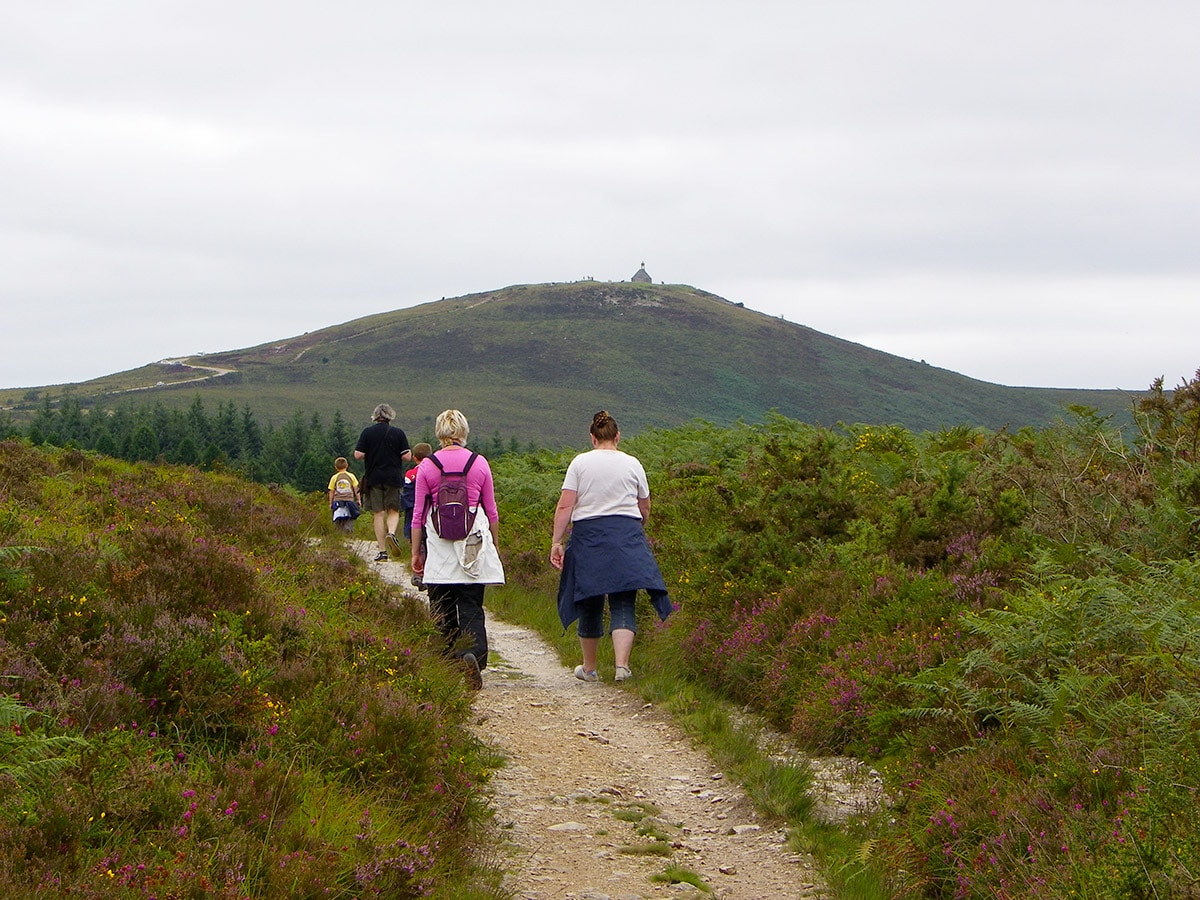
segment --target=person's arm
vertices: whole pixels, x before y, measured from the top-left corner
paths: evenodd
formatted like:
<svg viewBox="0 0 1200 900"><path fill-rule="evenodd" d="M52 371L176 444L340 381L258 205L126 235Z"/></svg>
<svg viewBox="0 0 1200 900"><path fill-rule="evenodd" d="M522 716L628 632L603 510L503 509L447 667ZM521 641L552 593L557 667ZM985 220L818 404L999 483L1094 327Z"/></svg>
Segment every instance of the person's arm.
<svg viewBox="0 0 1200 900"><path fill-rule="evenodd" d="M494 483L487 461L481 457L480 458L484 465L482 467L485 477L480 487L479 505L483 510L488 519L493 544L498 552L498 507L495 500Z"/></svg>
<svg viewBox="0 0 1200 900"><path fill-rule="evenodd" d="M354 458L357 460L362 460L366 458L366 454L364 451L356 449L354 452Z"/></svg>
<svg viewBox="0 0 1200 900"><path fill-rule="evenodd" d="M644 498L639 498L637 502L643 525L645 527L648 523L650 508L650 499L648 496Z"/></svg>
<svg viewBox="0 0 1200 900"><path fill-rule="evenodd" d="M410 527L411 553L411 563L410 567L413 575L421 576L424 572L425 558L422 551L424 546L423 535L425 517L425 509L430 492L427 476L426 467L422 465L418 469L414 477L414 506L412 519Z"/></svg>
<svg viewBox="0 0 1200 900"><path fill-rule="evenodd" d="M422 576L424 571L425 559L422 553L423 543L423 522L420 526L414 517L410 530L411 544L410 571L413 575Z"/></svg>
<svg viewBox="0 0 1200 900"><path fill-rule="evenodd" d="M554 516L552 543L550 551L550 563L557 569L561 570L563 566L564 549L563 542L577 499L577 491L563 489Z"/></svg>

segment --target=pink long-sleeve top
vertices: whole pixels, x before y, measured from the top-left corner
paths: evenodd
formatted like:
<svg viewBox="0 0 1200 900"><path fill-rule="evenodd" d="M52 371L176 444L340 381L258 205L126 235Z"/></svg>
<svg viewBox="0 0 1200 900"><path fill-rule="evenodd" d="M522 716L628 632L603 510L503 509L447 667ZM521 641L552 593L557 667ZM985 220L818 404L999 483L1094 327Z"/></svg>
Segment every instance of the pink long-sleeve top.
<svg viewBox="0 0 1200 900"><path fill-rule="evenodd" d="M482 508L489 522L498 522L498 512L495 500L493 480L487 460L480 454L471 467L466 478L469 504L473 507L478 506ZM424 528L428 513L441 482L442 473L429 458L421 461L416 475L413 526ZM471 453L469 449L456 445L437 449L436 454L447 472L460 472L466 465Z"/></svg>

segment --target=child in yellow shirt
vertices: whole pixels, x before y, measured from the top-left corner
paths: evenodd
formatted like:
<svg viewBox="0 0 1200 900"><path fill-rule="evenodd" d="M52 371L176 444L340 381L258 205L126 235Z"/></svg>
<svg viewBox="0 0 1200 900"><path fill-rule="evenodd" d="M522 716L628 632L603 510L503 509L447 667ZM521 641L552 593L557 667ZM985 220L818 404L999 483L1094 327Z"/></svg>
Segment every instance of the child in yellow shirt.
<svg viewBox="0 0 1200 900"><path fill-rule="evenodd" d="M334 520L343 530L352 531L354 520L361 514L358 479L348 468L348 460L344 457L338 457L335 461L335 472L328 483L328 497Z"/></svg>

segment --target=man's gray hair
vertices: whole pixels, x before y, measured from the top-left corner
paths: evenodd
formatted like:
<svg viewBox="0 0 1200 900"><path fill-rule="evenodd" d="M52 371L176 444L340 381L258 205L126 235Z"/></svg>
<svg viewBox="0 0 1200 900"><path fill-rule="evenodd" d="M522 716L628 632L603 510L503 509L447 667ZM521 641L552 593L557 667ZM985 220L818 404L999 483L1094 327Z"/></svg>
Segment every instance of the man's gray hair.
<svg viewBox="0 0 1200 900"><path fill-rule="evenodd" d="M381 403L375 407L372 416L373 420L377 422L391 422L396 416L395 410L389 405L385 403Z"/></svg>

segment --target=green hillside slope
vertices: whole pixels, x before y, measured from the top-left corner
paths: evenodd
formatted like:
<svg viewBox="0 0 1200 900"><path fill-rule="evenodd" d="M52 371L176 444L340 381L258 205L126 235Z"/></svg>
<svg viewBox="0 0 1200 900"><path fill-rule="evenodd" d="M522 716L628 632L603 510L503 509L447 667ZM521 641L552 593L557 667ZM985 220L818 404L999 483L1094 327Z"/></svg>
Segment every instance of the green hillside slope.
<svg viewBox="0 0 1200 900"><path fill-rule="evenodd" d="M610 408L628 433L702 418L718 424L760 420L769 409L811 423L868 422L926 430L965 424L993 427L1039 424L1053 420L1067 404L1089 405L1106 414L1127 416L1131 397L1123 392L1020 388L994 385L875 350L756 312L687 285L580 282L517 286L387 312L255 347L151 366L72 387L80 399L103 393L110 404L125 396L185 406L199 393L208 404L230 401L251 408L263 421L280 422L299 408L329 417L339 408L350 422L362 421L376 402L389 401L400 411L400 424L415 432L447 406L464 410L477 434L500 433L544 444L577 443L595 409ZM22 397L0 397L5 406L37 406L27 391Z"/></svg>

